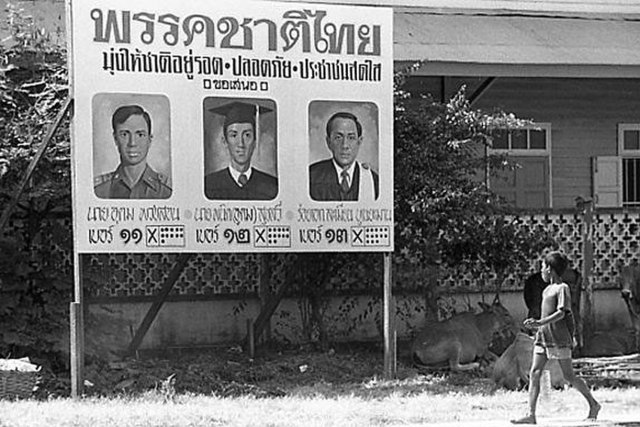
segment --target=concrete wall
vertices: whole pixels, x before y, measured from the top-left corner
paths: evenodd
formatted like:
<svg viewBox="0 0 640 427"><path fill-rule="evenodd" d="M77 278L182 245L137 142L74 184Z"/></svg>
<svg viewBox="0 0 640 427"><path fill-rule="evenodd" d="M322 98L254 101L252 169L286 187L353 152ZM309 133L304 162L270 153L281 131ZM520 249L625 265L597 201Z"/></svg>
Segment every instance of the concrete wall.
<svg viewBox="0 0 640 427"><path fill-rule="evenodd" d="M628 310L621 296L620 290L614 289L610 290L602 290L594 293L594 304L597 329L602 330L624 329L631 328L631 322Z"/></svg>
<svg viewBox="0 0 640 427"><path fill-rule="evenodd" d="M246 319L255 319L259 312L258 300L248 301L246 307L237 314L233 314L239 302L234 300L205 301L168 302L163 306L142 343L141 349L161 349L171 347L192 347L225 344L233 345L240 343L246 335ZM86 333L92 342L97 341L114 350L125 350L151 303L120 303L116 304L92 304L88 307L93 316L87 324ZM373 313L368 310L372 297L334 297L327 312L328 328L332 339L347 340L382 340L382 332L379 301L373 304ZM618 290L597 290L594 299L597 330L610 330L630 327L629 316ZM272 319L272 336L277 339L298 342L303 341L300 310L296 300L283 300ZM398 339L409 337L413 328L418 328L423 324L424 310L420 296L396 296L396 304L400 309L396 320ZM510 311L519 325L525 319L526 309L521 292L508 292L501 295L501 301ZM478 309L477 302L482 300L481 294L459 294L446 300L446 305L460 312L470 307ZM486 294L485 302L490 303L494 295Z"/></svg>

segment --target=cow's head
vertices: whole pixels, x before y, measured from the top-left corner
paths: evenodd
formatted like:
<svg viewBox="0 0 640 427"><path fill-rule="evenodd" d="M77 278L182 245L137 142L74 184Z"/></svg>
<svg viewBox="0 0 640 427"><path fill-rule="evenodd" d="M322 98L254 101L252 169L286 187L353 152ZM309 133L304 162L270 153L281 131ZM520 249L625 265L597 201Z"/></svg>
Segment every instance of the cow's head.
<svg viewBox="0 0 640 427"><path fill-rule="evenodd" d="M495 352L501 353L513 340L518 329L514 319L505 306L501 304L498 293L491 304L482 302L478 303L482 310L482 317L490 321L489 330L492 336L492 347L498 347Z"/></svg>
<svg viewBox="0 0 640 427"><path fill-rule="evenodd" d="M497 319L506 320L511 318L509 311L501 303L497 296L491 304L489 304L481 301L477 303L481 308L484 313L492 313Z"/></svg>

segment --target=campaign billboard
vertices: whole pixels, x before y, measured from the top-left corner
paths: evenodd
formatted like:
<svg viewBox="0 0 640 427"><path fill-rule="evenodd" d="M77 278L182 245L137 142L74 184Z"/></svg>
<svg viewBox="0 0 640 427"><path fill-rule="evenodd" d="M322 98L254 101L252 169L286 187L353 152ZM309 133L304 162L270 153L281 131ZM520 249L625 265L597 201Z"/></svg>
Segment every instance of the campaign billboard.
<svg viewBox="0 0 640 427"><path fill-rule="evenodd" d="M74 104L73 133L73 205L76 248L79 253L116 252L244 252L393 251L393 95L392 12L390 8L260 1L216 2L201 0L185 2L167 1L84 0L71 2L71 70Z"/></svg>

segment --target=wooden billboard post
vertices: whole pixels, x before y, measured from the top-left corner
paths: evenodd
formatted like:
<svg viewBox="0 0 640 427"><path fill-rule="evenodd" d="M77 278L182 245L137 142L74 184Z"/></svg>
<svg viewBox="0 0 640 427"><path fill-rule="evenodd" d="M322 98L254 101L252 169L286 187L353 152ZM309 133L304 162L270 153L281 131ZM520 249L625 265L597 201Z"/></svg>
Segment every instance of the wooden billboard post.
<svg viewBox="0 0 640 427"><path fill-rule="evenodd" d="M383 289L383 313L384 343L384 375L385 379L393 379L396 375L396 353L395 349L396 345L395 328L395 306L392 294L391 266L392 252L384 252Z"/></svg>
<svg viewBox="0 0 640 427"><path fill-rule="evenodd" d="M70 303L70 358L71 392L71 397L76 399L82 396L84 383L84 312L83 281L82 279L83 271L82 255L74 250L74 261L73 265L74 271L74 301Z"/></svg>
<svg viewBox="0 0 640 427"><path fill-rule="evenodd" d="M595 329L595 325L592 272L593 262L593 200L585 200L579 197L576 204L583 216L583 228L582 232L583 246L583 267L582 271L584 287L584 306L583 319L584 323L582 332L584 337L591 337Z"/></svg>

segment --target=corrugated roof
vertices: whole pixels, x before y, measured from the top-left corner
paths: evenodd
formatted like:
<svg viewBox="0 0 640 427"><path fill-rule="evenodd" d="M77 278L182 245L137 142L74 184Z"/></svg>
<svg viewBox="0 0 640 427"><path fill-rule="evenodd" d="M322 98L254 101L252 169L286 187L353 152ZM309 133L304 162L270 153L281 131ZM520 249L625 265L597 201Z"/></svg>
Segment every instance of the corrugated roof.
<svg viewBox="0 0 640 427"><path fill-rule="evenodd" d="M424 60L430 63L451 64L491 64L497 66L530 66L539 65L561 67L590 67L594 69L600 67L640 67L640 20L619 18L568 18L564 17L467 14L453 15L414 10L396 10L394 14L394 60L399 61L409 61Z"/></svg>

